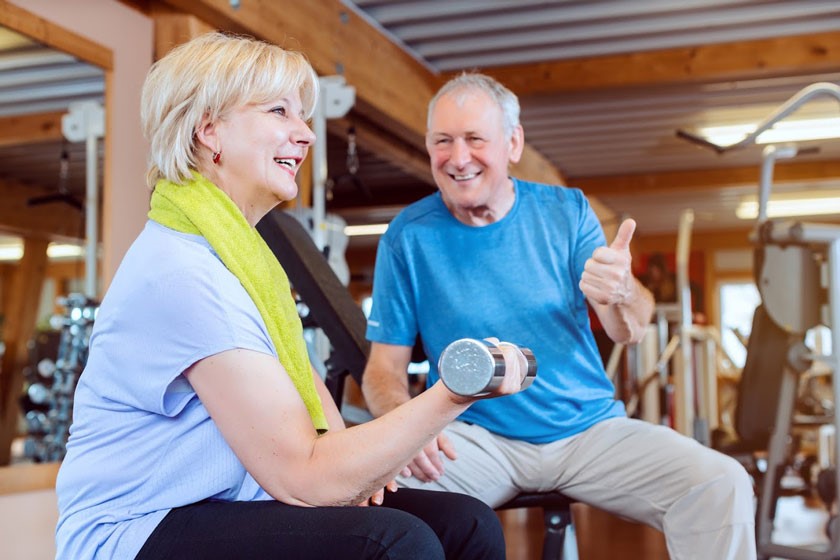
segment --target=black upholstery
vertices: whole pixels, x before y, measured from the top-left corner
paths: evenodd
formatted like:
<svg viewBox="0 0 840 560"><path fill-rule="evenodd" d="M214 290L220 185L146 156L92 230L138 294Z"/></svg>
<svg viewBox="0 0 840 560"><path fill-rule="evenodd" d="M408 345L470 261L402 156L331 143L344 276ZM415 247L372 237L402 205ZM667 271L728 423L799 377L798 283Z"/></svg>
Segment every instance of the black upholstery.
<svg viewBox="0 0 840 560"><path fill-rule="evenodd" d="M763 305L759 305L754 312L751 332L748 341L746 358L739 383L735 417L735 427L739 440L739 447L752 450L766 450L775 422L776 406L781 386L785 366L787 362L787 353L792 341L789 334L773 322Z"/></svg>
<svg viewBox="0 0 840 560"><path fill-rule="evenodd" d="M738 385L734 422L735 438L721 433L713 434L712 444L714 448L735 458L745 467L752 477L756 488L760 486L764 474L760 468L758 459L767 451L770 437L775 426L777 406L787 359L787 353L791 343L791 336L772 321L763 305L759 305L754 312L751 332L748 340L746 359Z"/></svg>
<svg viewBox="0 0 840 560"><path fill-rule="evenodd" d="M255 226L286 272L290 282L302 301L309 307L311 319L324 331L333 349L327 364L327 374L326 383L334 399L340 405L345 377L349 373L360 387L370 345L365 337L366 319L362 311L350 295L308 233L296 218L286 212L274 210Z"/></svg>
<svg viewBox="0 0 840 560"><path fill-rule="evenodd" d="M361 386L364 368L369 350L369 344L365 337L366 320L361 309L352 298L302 225L290 214L276 210L267 215L256 227L285 270L294 289L310 310L311 320L324 331L332 346L332 354L327 361L327 385L337 404L341 404L344 380L348 374ZM562 559L565 529L571 523L570 498L556 492L546 493L522 493L497 509L537 507L544 508L545 528L543 559ZM415 357L422 346L418 342L415 346Z"/></svg>

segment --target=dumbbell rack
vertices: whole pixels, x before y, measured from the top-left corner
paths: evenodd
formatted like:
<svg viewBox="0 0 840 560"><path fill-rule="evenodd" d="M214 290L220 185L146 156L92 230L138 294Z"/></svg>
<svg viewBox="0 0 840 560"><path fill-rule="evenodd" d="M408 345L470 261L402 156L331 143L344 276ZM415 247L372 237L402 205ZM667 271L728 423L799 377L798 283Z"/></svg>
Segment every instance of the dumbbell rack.
<svg viewBox="0 0 840 560"><path fill-rule="evenodd" d="M67 439L72 418L73 398L76 384L87 360L90 334L99 304L81 294L75 293L59 299L59 305L65 306L65 312L60 318L60 338L56 359L44 358L27 371L26 397L35 407L25 413L25 420L28 434L24 442L24 456L36 462L60 461L65 456Z"/></svg>

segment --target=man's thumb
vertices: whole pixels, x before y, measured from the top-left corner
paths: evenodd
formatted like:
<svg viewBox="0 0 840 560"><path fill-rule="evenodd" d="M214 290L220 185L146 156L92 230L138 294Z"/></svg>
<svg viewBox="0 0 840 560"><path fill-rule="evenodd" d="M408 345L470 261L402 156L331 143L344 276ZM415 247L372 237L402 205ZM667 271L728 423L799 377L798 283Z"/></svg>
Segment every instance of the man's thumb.
<svg viewBox="0 0 840 560"><path fill-rule="evenodd" d="M438 434L438 446L439 450L443 452L445 456L451 460L457 460L457 455L455 447L447 437L443 434Z"/></svg>
<svg viewBox="0 0 840 560"><path fill-rule="evenodd" d="M625 251L629 250L630 245L636 226L636 222L632 219L627 219L621 224L614 240L610 246L612 249Z"/></svg>

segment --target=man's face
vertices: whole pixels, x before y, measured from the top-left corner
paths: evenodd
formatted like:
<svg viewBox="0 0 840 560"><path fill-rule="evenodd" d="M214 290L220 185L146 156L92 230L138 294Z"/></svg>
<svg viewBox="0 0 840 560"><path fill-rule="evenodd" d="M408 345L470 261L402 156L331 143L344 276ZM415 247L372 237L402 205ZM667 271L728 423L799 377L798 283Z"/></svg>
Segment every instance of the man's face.
<svg viewBox="0 0 840 560"><path fill-rule="evenodd" d="M521 127L517 127L510 136L505 135L502 110L495 101L482 91L474 90L462 90L449 93L438 100L430 117L430 125L426 140L433 176L447 206L458 219L484 209L495 210L498 206L508 210L515 196L508 175L508 164L517 162L521 155L523 143Z"/></svg>

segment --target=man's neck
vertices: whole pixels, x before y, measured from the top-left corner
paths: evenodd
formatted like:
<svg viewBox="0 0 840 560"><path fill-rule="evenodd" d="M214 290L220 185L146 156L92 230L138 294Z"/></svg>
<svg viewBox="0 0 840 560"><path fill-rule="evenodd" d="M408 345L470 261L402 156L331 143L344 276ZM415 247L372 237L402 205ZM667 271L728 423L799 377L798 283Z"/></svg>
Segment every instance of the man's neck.
<svg viewBox="0 0 840 560"><path fill-rule="evenodd" d="M492 224L500 220L506 216L514 205L516 197L513 179L507 178L508 183L507 188L503 190L504 195L493 201L487 204L470 208L454 207L447 205L450 211L456 219L465 224L474 227L480 227Z"/></svg>

